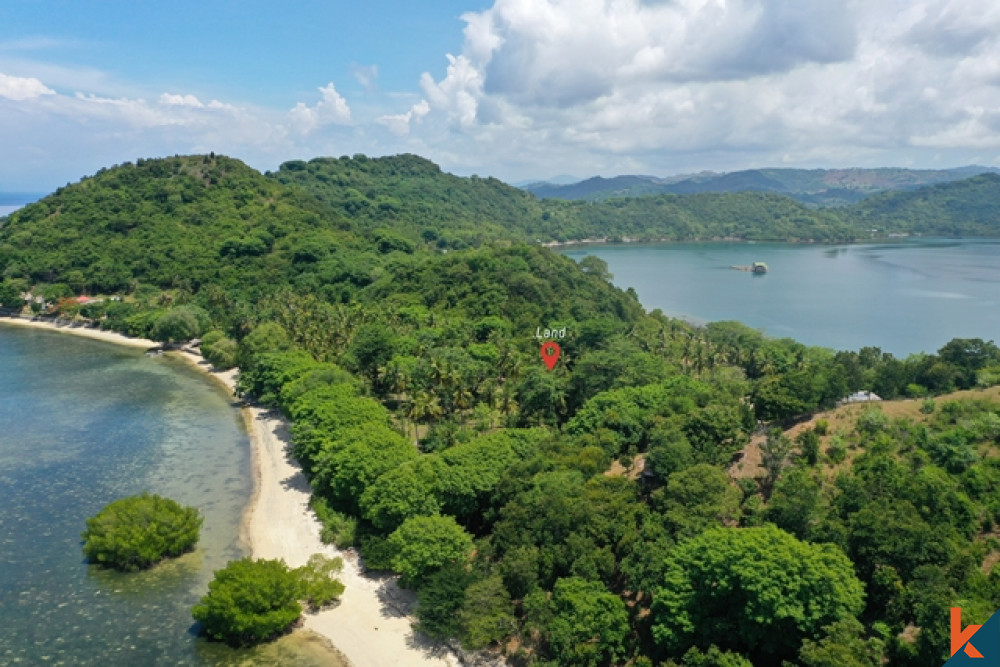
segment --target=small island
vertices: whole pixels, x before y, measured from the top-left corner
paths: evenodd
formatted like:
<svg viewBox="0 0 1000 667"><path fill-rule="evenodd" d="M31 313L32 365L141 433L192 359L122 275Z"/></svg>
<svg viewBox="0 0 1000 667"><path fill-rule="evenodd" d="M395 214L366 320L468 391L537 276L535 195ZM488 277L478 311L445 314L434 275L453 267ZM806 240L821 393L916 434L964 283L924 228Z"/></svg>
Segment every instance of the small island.
<svg viewBox="0 0 1000 667"><path fill-rule="evenodd" d="M192 550L197 543L203 520L196 508L183 506L173 500L145 492L139 495L123 498L110 503L95 516L87 520L87 528L82 534L84 553L90 562L122 571L131 572L149 568L166 558L179 556Z"/></svg>

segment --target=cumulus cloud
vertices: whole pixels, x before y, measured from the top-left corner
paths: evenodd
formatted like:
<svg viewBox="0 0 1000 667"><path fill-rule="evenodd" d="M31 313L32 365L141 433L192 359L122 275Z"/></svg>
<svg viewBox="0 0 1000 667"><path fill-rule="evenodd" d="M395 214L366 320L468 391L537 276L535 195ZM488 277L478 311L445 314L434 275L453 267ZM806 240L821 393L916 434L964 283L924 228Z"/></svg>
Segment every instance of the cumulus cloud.
<svg viewBox="0 0 1000 667"><path fill-rule="evenodd" d="M289 113L289 118L294 129L301 134L309 134L321 127L332 124L343 125L351 123L351 111L345 99L337 92L332 82L327 85L318 89L321 94L322 99L313 106L308 106L300 101Z"/></svg>
<svg viewBox="0 0 1000 667"><path fill-rule="evenodd" d="M143 157L177 153L218 152L254 160L265 156L269 164L286 158L291 149L285 113L266 109L237 107L214 99L206 103L189 93L165 93L152 101L136 96L113 96L81 91L70 94L58 93L39 83L8 85L8 76L0 80L0 144L5 147L6 163L0 166L0 181L11 187L39 189L76 179L101 167Z"/></svg>
<svg viewBox="0 0 1000 667"><path fill-rule="evenodd" d="M22 101L37 98L41 96L54 94L56 92L45 86L38 78L10 76L0 72L0 98L3 98L14 101Z"/></svg>
<svg viewBox="0 0 1000 667"><path fill-rule="evenodd" d="M440 78L425 73L419 83L426 106L418 137L470 169L481 170L492 162L523 178L523 169L579 172L585 163L592 174L634 170L665 173L705 168L731 169L765 165L902 164L971 159L973 146L995 147L1000 141L1000 6L990 0L886 0L877 4L841 0L497 0L488 9L466 14L462 53L447 55L447 69ZM378 119L398 135L415 134L412 111Z"/></svg>
<svg viewBox="0 0 1000 667"><path fill-rule="evenodd" d="M377 122L385 126L394 134L398 136L406 136L410 131L411 122L418 122L430 112L430 106L426 100L422 100L415 104L405 114L388 115L384 115L378 118Z"/></svg>

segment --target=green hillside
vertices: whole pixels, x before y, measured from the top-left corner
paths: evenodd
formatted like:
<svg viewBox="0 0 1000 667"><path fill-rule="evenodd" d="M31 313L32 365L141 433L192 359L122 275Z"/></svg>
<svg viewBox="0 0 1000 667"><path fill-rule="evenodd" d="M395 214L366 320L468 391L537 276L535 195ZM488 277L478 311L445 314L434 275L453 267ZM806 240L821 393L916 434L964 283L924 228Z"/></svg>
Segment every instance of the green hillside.
<svg viewBox="0 0 1000 667"><path fill-rule="evenodd" d="M336 212L351 218L360 229L369 230L390 228L399 230L414 241L429 241L441 248L459 248L479 245L487 240L517 236L526 240L528 234L543 234L543 209L535 197L492 178L462 178L442 172L436 164L415 155L401 155L379 158L370 158L360 155L351 158L316 158L307 162L293 161L282 164L277 172L267 174L279 183L297 185L310 192Z"/></svg>
<svg viewBox="0 0 1000 667"><path fill-rule="evenodd" d="M0 307L72 318L170 344L200 337L203 356L218 368L239 367L238 391L245 400L280 410L291 422L293 453L309 477L324 539L359 550L368 570L392 570L417 596L418 629L434 638L455 638L468 648L511 653L512 662L527 665L861 665L939 666L947 657L947 607L961 604L968 623L980 623L1000 605L997 561L1000 413L996 403L920 403L935 418L925 427L867 411L834 432L817 422L809 435L756 434L759 427L793 424L863 388L887 398L931 396L1000 383L1000 348L982 340L953 340L936 353L898 359L875 348L838 352L770 338L732 321L696 327L642 309L634 294L612 286L605 262L591 256L578 263L524 239L636 234L834 239L852 232L841 217L768 193L661 196L603 203L542 202L491 179L458 179L413 156L294 162L267 178L235 160L211 155L139 161L105 170L17 212L0 223ZM540 362L538 330L553 329L562 353L551 372ZM984 193L996 184L980 179L961 192ZM944 209L967 220L979 206ZM83 290L99 298L84 304L74 297ZM25 291L46 301L24 304Z"/></svg>
<svg viewBox="0 0 1000 667"><path fill-rule="evenodd" d="M225 289L254 290L256 286L287 280L311 249L325 253L327 246L354 248L359 242L349 231L351 224L304 193L281 186L238 161L220 156L198 156L139 161L100 171L10 215L0 230L0 265L7 277L23 278L33 283L65 283L74 292L129 292L140 284L196 290L209 283Z"/></svg>
<svg viewBox="0 0 1000 667"><path fill-rule="evenodd" d="M660 194L686 194L753 191L783 194L808 205L837 207L854 204L869 196L885 191L910 190L930 185L960 180L984 173L997 173L996 169L971 166L944 170L917 170L898 168L805 169L777 168L756 169L722 173L706 172L694 175L663 178L648 176L619 176L611 178L596 177L569 184L532 183L523 188L539 197L569 200L603 201L611 198L632 197Z"/></svg>
<svg viewBox="0 0 1000 667"><path fill-rule="evenodd" d="M496 239L515 238L526 241L561 241L595 238L646 240L685 240L729 237L759 240L801 240L850 241L855 233L831 213L811 210L790 198L755 192L727 193L687 197L669 196L623 199L597 203L539 200L531 195L494 179L462 178L441 172L435 164L410 154L383 158L323 158L285 163L272 177L282 183L299 185L344 215L349 215L362 229L396 229L414 242L430 241L439 247L456 249Z"/></svg>
<svg viewBox="0 0 1000 667"><path fill-rule="evenodd" d="M872 197L850 209L850 216L857 226L870 228L889 233L898 232L931 235L1000 236L1000 174L983 174L965 180L941 184L906 192L887 192Z"/></svg>

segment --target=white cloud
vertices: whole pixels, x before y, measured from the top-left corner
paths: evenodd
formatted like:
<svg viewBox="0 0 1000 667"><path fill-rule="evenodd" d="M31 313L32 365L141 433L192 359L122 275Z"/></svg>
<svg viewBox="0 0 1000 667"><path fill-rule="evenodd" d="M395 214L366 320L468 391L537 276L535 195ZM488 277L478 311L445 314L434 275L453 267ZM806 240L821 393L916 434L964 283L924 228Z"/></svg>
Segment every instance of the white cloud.
<svg viewBox="0 0 1000 667"><path fill-rule="evenodd" d="M351 65L351 73L366 92L348 102L331 83L319 89L319 96L287 108L265 108L215 99L201 87L196 94L150 82L127 82L98 70L22 59L0 48L0 144L11 167L0 166L0 178L70 168L74 177L134 157L211 150L241 157L262 168L273 168L284 159L326 154L418 152L456 172L490 174L513 180L552 174L673 173L769 166L950 166L973 162L1000 164L1000 7L993 0L574 0L493 0L492 7L466 14L462 49L441 59L442 70L423 74L410 90L380 90L377 65Z"/></svg>
<svg viewBox="0 0 1000 667"><path fill-rule="evenodd" d="M43 84L39 79L31 77L25 77L9 76L0 72L0 98L3 98L14 101L22 101L36 98L45 95L53 95L55 92Z"/></svg>
<svg viewBox="0 0 1000 667"><path fill-rule="evenodd" d="M428 108L418 129L411 112L383 115L378 121L411 143L419 140L436 160L454 159L451 169L497 173L512 178L559 172L621 173L630 169L647 173L673 173L707 168L731 169L778 164L813 166L836 165L931 164L943 159L961 163L977 156L973 148L1000 146L1000 6L991 0L887 0L875 4L851 0L566 0L496 0L489 9L466 14L462 53L448 56L447 70L440 79L425 73L419 83Z"/></svg>
<svg viewBox="0 0 1000 667"><path fill-rule="evenodd" d="M183 106L195 108L204 108L205 105L195 96L191 94L177 94L163 93L159 99L159 103L164 105L179 106Z"/></svg>
<svg viewBox="0 0 1000 667"><path fill-rule="evenodd" d="M385 126L394 134L398 136L403 136L409 133L411 122L417 122L429 113L430 107L426 100L422 100L415 104L405 114L389 115L382 115L375 121Z"/></svg>
<svg viewBox="0 0 1000 667"><path fill-rule="evenodd" d="M374 64L366 65L352 64L351 71L354 77L366 91L373 91L377 86L377 81L379 74L378 66Z"/></svg>
<svg viewBox="0 0 1000 667"><path fill-rule="evenodd" d="M345 125L351 123L351 112L346 100L337 92L332 82L325 86L318 89L323 99L310 107L300 101L289 113L289 118L294 129L301 134L309 134L321 127L332 124Z"/></svg>

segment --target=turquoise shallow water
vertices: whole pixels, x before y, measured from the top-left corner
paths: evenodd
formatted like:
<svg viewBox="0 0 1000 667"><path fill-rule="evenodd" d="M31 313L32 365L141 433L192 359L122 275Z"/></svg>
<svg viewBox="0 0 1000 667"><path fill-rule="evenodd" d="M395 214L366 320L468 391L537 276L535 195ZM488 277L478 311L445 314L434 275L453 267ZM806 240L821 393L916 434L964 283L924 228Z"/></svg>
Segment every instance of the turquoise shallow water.
<svg viewBox="0 0 1000 667"><path fill-rule="evenodd" d="M214 570L247 553L239 538L240 519L253 490L248 439L239 414L224 391L199 372L177 359L145 357L142 351L45 331L26 330L0 324L0 628L0 664L130 665L325 664L313 646L298 647L302 640L286 640L261 651L235 651L196 637L189 609L203 595ZM125 575L102 570L83 561L79 540L86 519L110 501L147 489L199 508L205 518L199 548L192 553L143 573Z"/></svg>
<svg viewBox="0 0 1000 667"><path fill-rule="evenodd" d="M888 243L830 246L777 244L705 243L593 246L567 249L563 253L577 260L591 253L607 261L618 287L634 287L643 306L699 322L737 320L776 337L791 337L806 344L853 350L872 345L901 356L918 352L933 352L955 337L1000 340L1000 240L919 240ZM748 265L755 261L767 262L771 272L761 277L728 268L733 265Z"/></svg>

